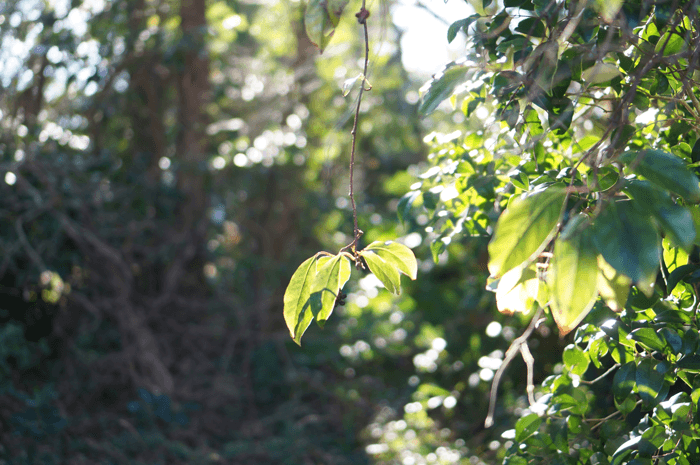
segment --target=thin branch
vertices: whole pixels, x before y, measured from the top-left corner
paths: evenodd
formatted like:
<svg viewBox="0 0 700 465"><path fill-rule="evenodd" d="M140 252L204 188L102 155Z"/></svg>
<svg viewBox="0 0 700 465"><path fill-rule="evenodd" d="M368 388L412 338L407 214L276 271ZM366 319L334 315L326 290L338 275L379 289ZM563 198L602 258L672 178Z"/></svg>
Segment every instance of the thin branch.
<svg viewBox="0 0 700 465"><path fill-rule="evenodd" d="M514 340L506 352L503 362L494 375L489 397L489 408L487 416L485 420L485 428L490 428L494 423L493 419L495 411L497 396L497 392L500 380L506 368L519 352L522 354L528 369L528 384L531 384L532 378L532 363L528 363L527 354L532 358L526 344L531 334L534 330L543 312L542 308L539 306L529 325L523 334ZM522 347L527 347L523 352ZM530 394L528 391L528 396L530 399Z"/></svg>
<svg viewBox="0 0 700 465"><path fill-rule="evenodd" d="M526 389L530 406L536 403L534 396L534 358L531 353L528 346L525 340L520 347L520 352L523 359L526 364L527 370L527 384Z"/></svg>
<svg viewBox="0 0 700 465"><path fill-rule="evenodd" d="M578 381L582 384L591 385L596 383L604 378L616 369L620 367L622 365L618 363L616 363L605 372L593 380L589 381L585 380Z"/></svg>
<svg viewBox="0 0 700 465"><path fill-rule="evenodd" d="M369 59L369 44L367 20L370 14L365 7L365 0L363 0L361 9L356 15L359 24L363 25L364 33L365 55L364 62L363 77L359 92L352 130L351 133L352 137L350 166L349 195L353 211L353 218L354 228L353 241L351 245L351 249L354 255L356 250L358 241L363 233L358 227L357 210L354 195L354 175L355 153L357 134L357 128L362 98L363 94L365 90L370 91L371 87L365 89L365 84L367 81L367 74Z"/></svg>

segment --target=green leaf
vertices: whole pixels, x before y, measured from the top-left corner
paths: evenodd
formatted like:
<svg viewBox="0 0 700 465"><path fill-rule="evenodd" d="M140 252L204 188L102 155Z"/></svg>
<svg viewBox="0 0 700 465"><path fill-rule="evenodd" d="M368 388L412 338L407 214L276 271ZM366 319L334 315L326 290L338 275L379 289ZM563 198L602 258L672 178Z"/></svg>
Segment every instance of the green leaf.
<svg viewBox="0 0 700 465"><path fill-rule="evenodd" d="M598 264L598 276L597 285L600 296L609 308L618 313L624 309L630 290L632 280L628 277L615 270L611 265L607 263L600 254L597 258Z"/></svg>
<svg viewBox="0 0 700 465"><path fill-rule="evenodd" d="M476 14L457 21L451 24L448 29L447 35L448 43L451 43L455 38L458 32L462 29L468 35L468 29L471 24L480 18L480 15Z"/></svg>
<svg viewBox="0 0 700 465"><path fill-rule="evenodd" d="M516 432L515 441L522 442L536 432L542 422L542 418L536 413L532 413L519 419L516 423L515 428Z"/></svg>
<svg viewBox="0 0 700 465"><path fill-rule="evenodd" d="M586 215L581 214L571 220L554 246L552 261L547 276L552 298L551 303L552 315L559 329L562 336L568 333L577 326L588 313L594 305L598 295L597 285L599 272L598 267L597 254L591 242L587 228L588 222Z"/></svg>
<svg viewBox="0 0 700 465"><path fill-rule="evenodd" d="M666 346L665 341L661 339L654 329L648 327L638 328L632 331L626 338L636 341L646 349L649 350L663 352Z"/></svg>
<svg viewBox="0 0 700 465"><path fill-rule="evenodd" d="M392 264L386 262L378 255L371 251L362 250L361 255L365 260L370 270L383 284L392 294L400 294L400 275L398 269Z"/></svg>
<svg viewBox="0 0 700 465"><path fill-rule="evenodd" d="M292 337L299 345L301 337L309 325L313 317L312 313L308 307L308 303L311 292L311 283L316 274L315 262L317 257L314 256L308 259L301 264L294 273L291 278L284 295L284 303L283 312L286 323Z"/></svg>
<svg viewBox="0 0 700 465"><path fill-rule="evenodd" d="M570 344L565 349L563 355L563 362L569 372L580 377L585 373L588 368L590 362L588 357L582 349L574 344Z"/></svg>
<svg viewBox="0 0 700 465"><path fill-rule="evenodd" d="M452 62L446 66L444 70L435 76L426 84L428 88L419 107L419 112L424 115L428 115L434 111L442 101L450 97L458 85L466 81L469 67L464 64L459 64Z"/></svg>
<svg viewBox="0 0 700 465"><path fill-rule="evenodd" d="M559 452L563 452L568 454L569 450L568 435L568 428L566 420L549 419L550 424L548 430L550 432L552 441L555 446Z"/></svg>
<svg viewBox="0 0 700 465"><path fill-rule="evenodd" d="M391 241L384 242L376 241L367 246L364 250L372 251L388 263L393 265L402 273L408 276L410 279L415 280L417 276L417 262L415 256L410 248L400 243Z"/></svg>
<svg viewBox="0 0 700 465"><path fill-rule="evenodd" d="M664 383L664 378L663 374L656 370L656 363L650 359L643 359L636 368L636 389L642 400L645 404L649 405L657 398L663 387Z"/></svg>
<svg viewBox="0 0 700 465"><path fill-rule="evenodd" d="M663 338L667 343L664 349L667 353L674 355L680 352L683 346L683 342L681 338L677 332L667 327L662 327L659 331L659 336Z"/></svg>
<svg viewBox="0 0 700 465"><path fill-rule="evenodd" d="M648 296L653 295L653 287L659 267L660 253L660 237L653 224L629 202L610 202L596 219L591 229L594 244L607 263L619 272L629 277Z"/></svg>
<svg viewBox="0 0 700 465"><path fill-rule="evenodd" d="M623 0L595 0L594 4L594 8L598 11L605 22L610 23L614 20L623 4Z"/></svg>
<svg viewBox="0 0 700 465"><path fill-rule="evenodd" d="M663 50L663 56L667 56L683 52L683 51L687 50L687 44L684 38L680 34L673 32L666 32L659 40L656 45L655 50L656 53L661 53Z"/></svg>
<svg viewBox="0 0 700 465"><path fill-rule="evenodd" d="M499 312L509 314L516 312L527 314L533 309L534 305L538 298L540 281L535 270L528 268L524 269L517 267L505 274L500 278L496 292L497 307Z"/></svg>
<svg viewBox="0 0 700 465"><path fill-rule="evenodd" d="M692 355L687 355L680 360L678 362L676 366L679 370L683 370L692 373L700 373L700 355L694 354L690 354Z"/></svg>
<svg viewBox="0 0 700 465"><path fill-rule="evenodd" d="M700 265L694 264L686 264L678 267L671 272L668 277L667 282L667 289L670 294L681 280L692 273L700 269Z"/></svg>
<svg viewBox="0 0 700 465"><path fill-rule="evenodd" d="M700 187L698 178L689 170L685 161L675 155L659 150L644 150L642 151L631 151L623 153L618 160L632 168L633 172L643 177L662 188L678 195L692 203L700 203Z"/></svg>
<svg viewBox="0 0 700 465"><path fill-rule="evenodd" d="M310 41L316 45L322 53L328 44L334 32L335 28L339 24L339 19L348 0L309 0L305 13L304 21L307 35Z"/></svg>
<svg viewBox="0 0 700 465"><path fill-rule="evenodd" d="M492 276L499 277L509 270L534 260L544 249L555 233L565 195L565 190L559 187L551 187L545 190L532 194L524 198L520 197L512 200L510 204L499 219L488 248L490 258L488 267Z"/></svg>
<svg viewBox="0 0 700 465"><path fill-rule="evenodd" d="M632 180L626 183L624 191L631 195L635 201L635 205L641 209L650 211L660 229L669 236L673 244L687 250L693 245L696 237L696 232L693 217L688 208L675 204L669 194L648 181Z"/></svg>
<svg viewBox="0 0 700 465"><path fill-rule="evenodd" d="M311 285L311 309L316 320L319 326L323 327L333 310L338 293L345 284L349 278L351 269L349 259L342 255L338 255L328 258L324 257L319 260L317 265L318 269L317 273Z"/></svg>
<svg viewBox="0 0 700 465"><path fill-rule="evenodd" d="M633 392L636 381L636 366L633 360L620 366L613 379L613 394L616 402L621 403Z"/></svg>

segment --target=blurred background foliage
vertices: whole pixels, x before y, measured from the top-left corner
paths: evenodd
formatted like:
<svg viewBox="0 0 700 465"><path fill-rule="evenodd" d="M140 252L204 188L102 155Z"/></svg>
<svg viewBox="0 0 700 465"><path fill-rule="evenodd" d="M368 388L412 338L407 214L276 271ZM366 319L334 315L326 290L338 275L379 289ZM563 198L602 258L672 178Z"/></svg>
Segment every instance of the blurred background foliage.
<svg viewBox="0 0 700 465"><path fill-rule="evenodd" d="M526 405L524 367L515 362L502 382L496 428L484 430L489 385L508 345L526 322L496 313L492 294L485 292L486 240L457 238L434 261L424 229L429 217L419 214L398 222L399 200L426 169L424 136L437 127L443 132L480 121L442 110L424 121L416 114L417 90L423 83L401 68L400 30L391 22L388 2L370 4L371 86L362 103L356 172L360 224L364 242L398 238L417 252L420 277L395 298L370 275L351 280L348 300L325 329L310 328L300 349L290 339L282 317L282 296L289 277L301 261L319 249L335 252L352 240L352 216L347 195L349 142L356 91L343 97L343 83L361 73L359 28L345 20L321 57L304 34L302 2L186 0L10 0L0 3L0 378L0 458L5 463L123 463L400 464L497 463L504 456L501 434ZM530 344L536 359L536 383L558 369L563 342L544 324Z"/></svg>

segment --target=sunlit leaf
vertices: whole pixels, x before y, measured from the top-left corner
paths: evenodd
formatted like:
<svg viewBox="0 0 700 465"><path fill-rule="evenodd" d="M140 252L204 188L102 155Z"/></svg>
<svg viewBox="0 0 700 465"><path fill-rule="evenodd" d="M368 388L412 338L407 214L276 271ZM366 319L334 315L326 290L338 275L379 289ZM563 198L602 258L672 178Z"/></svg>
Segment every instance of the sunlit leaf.
<svg viewBox="0 0 700 465"><path fill-rule="evenodd" d="M450 97L458 85L462 84L466 80L469 67L464 64L459 64L452 62L440 73L435 76L426 84L427 88L419 107L419 112L424 115L428 115L434 111L442 101Z"/></svg>
<svg viewBox="0 0 700 465"><path fill-rule="evenodd" d="M308 302L311 292L311 283L316 274L315 257L311 257L305 261L300 265L292 276L284 295L284 303L283 312L285 320L291 336L298 344L303 333L308 327L312 319L312 315L308 306ZM303 320L306 324L300 324Z"/></svg>
<svg viewBox="0 0 700 465"><path fill-rule="evenodd" d="M551 292L551 301L552 315L562 335L566 334L576 327L588 313L594 305L597 298L598 264L595 250L591 242L587 228L588 219L584 215L580 215L571 220L559 239L555 243L550 267L548 271L548 282Z"/></svg>
<svg viewBox="0 0 700 465"><path fill-rule="evenodd" d="M492 276L497 277L514 268L535 259L544 249L555 232L565 196L564 188L552 187L545 190L528 196L524 198L520 197L513 200L498 220L493 237L490 242L488 248L490 258L488 267Z"/></svg>
<svg viewBox="0 0 700 465"><path fill-rule="evenodd" d="M594 5L595 9L598 11L605 22L610 23L614 20L618 13L623 3L623 0L595 0Z"/></svg>
<svg viewBox="0 0 700 465"><path fill-rule="evenodd" d="M655 52L659 53L663 52L663 56L667 56L677 54L687 50L687 44L683 36L675 32L666 32L658 41L655 48Z"/></svg>
<svg viewBox="0 0 700 465"><path fill-rule="evenodd" d="M408 276L410 279L415 280L417 276L417 262L415 256L410 248L400 243L391 241L386 242L376 241L367 246L364 250L372 251L388 263L393 265L402 273Z"/></svg>
<svg viewBox="0 0 700 465"><path fill-rule="evenodd" d="M590 360L586 353L579 347L574 344L571 344L565 348L562 360L569 371L571 373L578 376L583 376L589 366Z"/></svg>
<svg viewBox="0 0 700 465"><path fill-rule="evenodd" d="M605 260L600 254L597 258L598 266L598 274L597 285L599 294L608 307L613 311L618 312L623 310L629 294L632 281L630 278L619 272L609 264Z"/></svg>
<svg viewBox="0 0 700 465"><path fill-rule="evenodd" d="M350 273L350 263L347 257L341 255L337 255L323 261L319 260L317 273L311 285L310 307L319 326L323 327L333 310L338 293L349 277Z"/></svg>
<svg viewBox="0 0 700 465"><path fill-rule="evenodd" d="M518 267L506 273L500 278L496 292L496 301L499 312L508 314L516 312L527 314L533 309L534 305L537 300L540 286L540 281L535 270L530 268L522 269Z"/></svg>
<svg viewBox="0 0 700 465"><path fill-rule="evenodd" d="M537 413L532 413L521 418L516 422L515 429L516 433L515 437L515 441L522 442L537 431L543 420Z"/></svg>
<svg viewBox="0 0 700 465"><path fill-rule="evenodd" d="M653 328L645 327L641 328L638 328L632 331L626 338L636 341L646 349L650 350L663 352L666 345L665 341L659 336Z"/></svg>
<svg viewBox="0 0 700 465"><path fill-rule="evenodd" d="M594 244L607 263L619 272L627 276L649 297L653 292L653 287L659 267L660 253L660 237L655 227L648 216L643 215L629 202L612 202L606 205L591 227L591 231Z"/></svg>
<svg viewBox="0 0 700 465"><path fill-rule="evenodd" d="M678 195L692 203L700 203L700 186L698 178L690 170L684 160L672 154L659 150L644 150L642 151L631 151L623 153L618 160L631 168L633 172L643 177L662 188Z"/></svg>
<svg viewBox="0 0 700 465"><path fill-rule="evenodd" d="M395 294L400 294L400 275L398 269L392 264L385 261L378 255L371 251L363 250L361 255L365 260L370 270L384 285L386 289Z"/></svg>

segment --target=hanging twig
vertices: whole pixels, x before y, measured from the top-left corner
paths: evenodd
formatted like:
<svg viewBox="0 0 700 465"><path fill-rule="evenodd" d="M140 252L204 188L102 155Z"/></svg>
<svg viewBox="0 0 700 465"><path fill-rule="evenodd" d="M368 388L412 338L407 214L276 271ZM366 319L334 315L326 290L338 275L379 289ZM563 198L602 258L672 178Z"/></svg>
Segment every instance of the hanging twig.
<svg viewBox="0 0 700 465"><path fill-rule="evenodd" d="M352 136L351 151L350 168L349 195L353 211L354 232L353 241L350 246L354 256L357 246L358 241L363 232L358 228L357 210L354 195L354 174L355 152L357 133L357 128L363 93L365 90L370 91L371 87L365 88L365 83L368 82L366 77L368 68L369 56L369 45L367 19L370 15L369 11L365 8L365 0L363 0L361 9L356 15L359 24L363 25L364 33L365 55L361 86L360 87L351 135Z"/></svg>
<svg viewBox="0 0 700 465"><path fill-rule="evenodd" d="M530 391L534 391L533 378L533 358L529 351L527 344L527 340L535 328L543 312L542 308L539 306L529 325L523 334L512 342L505 355L503 362L495 374L493 379L489 397L489 408L485 423L485 428L490 428L494 423L493 419L495 411L498 387L503 373L515 356L520 352L524 359L527 367L528 385L528 397L531 403L534 403L534 396Z"/></svg>

